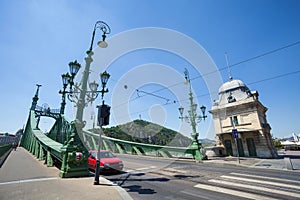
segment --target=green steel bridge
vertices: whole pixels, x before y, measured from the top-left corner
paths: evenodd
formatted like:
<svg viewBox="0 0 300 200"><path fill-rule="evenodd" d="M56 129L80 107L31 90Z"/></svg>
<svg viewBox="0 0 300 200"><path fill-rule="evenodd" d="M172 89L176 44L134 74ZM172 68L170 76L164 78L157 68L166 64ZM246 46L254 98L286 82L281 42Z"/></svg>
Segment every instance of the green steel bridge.
<svg viewBox="0 0 300 200"><path fill-rule="evenodd" d="M89 175L88 162L88 150L94 149L98 149L99 140L103 149L109 150L115 153L126 154L136 154L142 156L156 156L169 158L174 157L185 156L187 153L193 155L193 149L189 148L153 145L121 140L119 139L104 136L83 130L83 129L76 120L71 122L66 119L59 109L53 109L37 106L39 86L34 96L25 128L21 138L20 145L26 149L40 160L43 160L47 166L57 166L60 170L59 176L63 178L70 177L80 177ZM43 133L39 127L40 117L49 117L55 119L55 122L53 126L47 134Z"/></svg>

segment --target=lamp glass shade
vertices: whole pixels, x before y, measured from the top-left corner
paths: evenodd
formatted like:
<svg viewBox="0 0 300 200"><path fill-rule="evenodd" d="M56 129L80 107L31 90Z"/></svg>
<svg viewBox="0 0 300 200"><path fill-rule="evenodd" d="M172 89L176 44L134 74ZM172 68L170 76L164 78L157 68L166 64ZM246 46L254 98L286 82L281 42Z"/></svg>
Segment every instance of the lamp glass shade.
<svg viewBox="0 0 300 200"><path fill-rule="evenodd" d="M63 85L68 85L70 76L67 72L66 74L62 74L62 79Z"/></svg>
<svg viewBox="0 0 300 200"><path fill-rule="evenodd" d="M96 92L98 87L98 83L97 83L94 81L90 83L89 86L92 92Z"/></svg>
<svg viewBox="0 0 300 200"><path fill-rule="evenodd" d="M99 47L104 48L106 48L108 46L107 42L103 41L100 41L97 43Z"/></svg>
<svg viewBox="0 0 300 200"><path fill-rule="evenodd" d="M204 116L206 109L206 107L202 105L200 108Z"/></svg>
<svg viewBox="0 0 300 200"><path fill-rule="evenodd" d="M79 70L81 66L77 61L76 59L74 62L70 62L69 65L70 72L72 76L75 76Z"/></svg>
<svg viewBox="0 0 300 200"><path fill-rule="evenodd" d="M181 117L183 114L184 108L182 106L177 109L179 110Z"/></svg>
<svg viewBox="0 0 300 200"><path fill-rule="evenodd" d="M196 111L197 107L197 104L194 104L192 105L193 111Z"/></svg>
<svg viewBox="0 0 300 200"><path fill-rule="evenodd" d="M107 85L105 84L107 83L110 76L110 73L109 75L106 71L100 74L101 82L103 85Z"/></svg>

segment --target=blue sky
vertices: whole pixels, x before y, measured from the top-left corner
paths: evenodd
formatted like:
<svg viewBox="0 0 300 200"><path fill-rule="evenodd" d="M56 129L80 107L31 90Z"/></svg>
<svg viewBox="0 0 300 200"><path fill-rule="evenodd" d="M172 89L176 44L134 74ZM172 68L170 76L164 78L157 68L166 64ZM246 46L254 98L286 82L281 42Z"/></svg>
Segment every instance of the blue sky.
<svg viewBox="0 0 300 200"><path fill-rule="evenodd" d="M184 1L158 0L98 1L94 0L81 1L14 0L0 2L0 36L1 74L0 85L1 101L0 132L14 133L26 123L31 102L36 89L35 84L41 84L39 105L46 103L53 108L59 108L61 97L58 93L62 86L60 75L68 71L68 63L76 59L84 66L85 51L89 48L93 26L97 20L104 21L110 25L112 32L107 38L109 44L108 51L95 49L95 62L109 56L109 48L113 49L118 37L129 31L148 27L165 29L179 33L201 45L219 69L226 67L224 52L228 53L230 65L296 42L300 42L300 2L296 0L258 1L239 1L235 0L221 1L202 1L196 0ZM187 89L183 89L180 95L168 87L175 83L184 82L183 72L185 67L189 70L191 78L200 77L202 72L188 60L162 49L144 48L121 55L108 66L101 66L100 69L106 69L111 75L108 86L111 92L104 97L109 104L113 103L113 97L121 85L131 88L129 97L123 101L128 103L127 108L130 119L143 119L159 123L176 130L182 125L178 118L178 107L188 102L178 97L182 95L187 97ZM252 90L258 90L260 100L268 109L267 118L272 128L272 134L277 137L285 137L300 132L299 114L300 56L300 44L273 53L235 66L231 68L233 78L242 80ZM197 78L191 82L199 105L204 104L209 110L212 105L213 94L205 95L210 92L204 78ZM165 83L150 81L149 77L159 76L155 74L142 74L134 76L137 70L151 67L170 70L174 75L164 74L160 80L164 79ZM214 138L211 115L207 120L199 124L200 137ZM134 34L132 38L118 44L118 48L127 47L131 43L135 43L142 35ZM155 94L161 98L149 95L141 98L135 91L136 89L149 92L161 90ZM158 45L165 39L148 34L149 42ZM69 119L73 118L72 104L67 101L66 115ZM229 76L227 69L215 72L226 82ZM122 116L112 116L111 125L119 124L117 118ZM171 42L176 47L184 46L178 39ZM259 81L283 75L292 72L298 72L289 75L260 82ZM189 135L188 125L184 125L183 133ZM131 84L139 78L148 81ZM45 121L41 125L48 126L50 122ZM99 99L93 104L99 104ZM166 106L166 99L170 100ZM120 82L124 79L125 83Z"/></svg>

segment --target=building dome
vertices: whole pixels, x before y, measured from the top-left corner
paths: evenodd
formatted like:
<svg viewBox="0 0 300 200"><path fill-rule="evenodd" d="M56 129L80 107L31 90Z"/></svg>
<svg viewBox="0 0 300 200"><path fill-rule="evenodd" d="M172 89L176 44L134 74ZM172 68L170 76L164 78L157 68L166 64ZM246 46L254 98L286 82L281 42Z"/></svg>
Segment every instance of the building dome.
<svg viewBox="0 0 300 200"><path fill-rule="evenodd" d="M238 88L244 88L247 86L240 80L231 80L229 81L224 83L219 89L219 94L224 93L229 91L234 90Z"/></svg>
<svg viewBox="0 0 300 200"><path fill-rule="evenodd" d="M240 80L231 80L229 81L224 83L219 89L219 100L216 100L214 105L222 105L234 102L243 100L253 96L254 92L253 94L246 85Z"/></svg>

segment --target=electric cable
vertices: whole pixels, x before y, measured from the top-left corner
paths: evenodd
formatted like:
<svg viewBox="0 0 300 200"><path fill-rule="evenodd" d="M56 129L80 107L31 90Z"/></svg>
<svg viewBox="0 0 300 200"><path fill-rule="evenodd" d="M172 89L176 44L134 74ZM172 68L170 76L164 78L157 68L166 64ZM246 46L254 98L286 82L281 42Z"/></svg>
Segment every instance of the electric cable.
<svg viewBox="0 0 300 200"><path fill-rule="evenodd" d="M245 84L247 85L251 85L267 81L271 80L288 76L298 74L296 73L300 73L300 70L295 71L291 72L290 72L267 78L252 82ZM162 106L165 106L181 102L187 101L190 99L188 98L185 99L177 100L173 102L167 102L166 104L162 104ZM218 92L212 92L214 93L210 93L202 94L194 97L197 98L198 100L198 98L206 96L209 96L213 94L215 94ZM150 109L145 109L140 111L136 111L132 113L129 114L132 115L138 113L142 113L147 111ZM122 119L122 116L118 116L121 117Z"/></svg>
<svg viewBox="0 0 300 200"><path fill-rule="evenodd" d="M230 67L234 67L247 62L266 56L285 49L295 46L300 44L300 41L299 41L292 43L269 51L263 53L244 60L238 62L231 65L230 66ZM182 84L182 82L179 82L174 84L157 90L150 92L148 92L136 89L137 88L132 87L135 91L139 91L145 94L143 95L138 95L138 96L134 98L129 100L129 102L130 102L145 96L150 95L158 97L158 96L163 99L168 99L154 94L155 93L174 87L178 85ZM190 80L194 80L214 73L222 71L228 68L228 66L226 66L208 73L191 78L190 79ZM128 101L125 102L115 106L116 107L118 107L128 103ZM203 96L207 96L212 94L206 94ZM181 102L175 100L172 102ZM112 80L117 82L117 80L112 79ZM292 72L290 73L294 73L296 72ZM281 75L278 76L281 77ZM253 84L255 83L250 83Z"/></svg>

